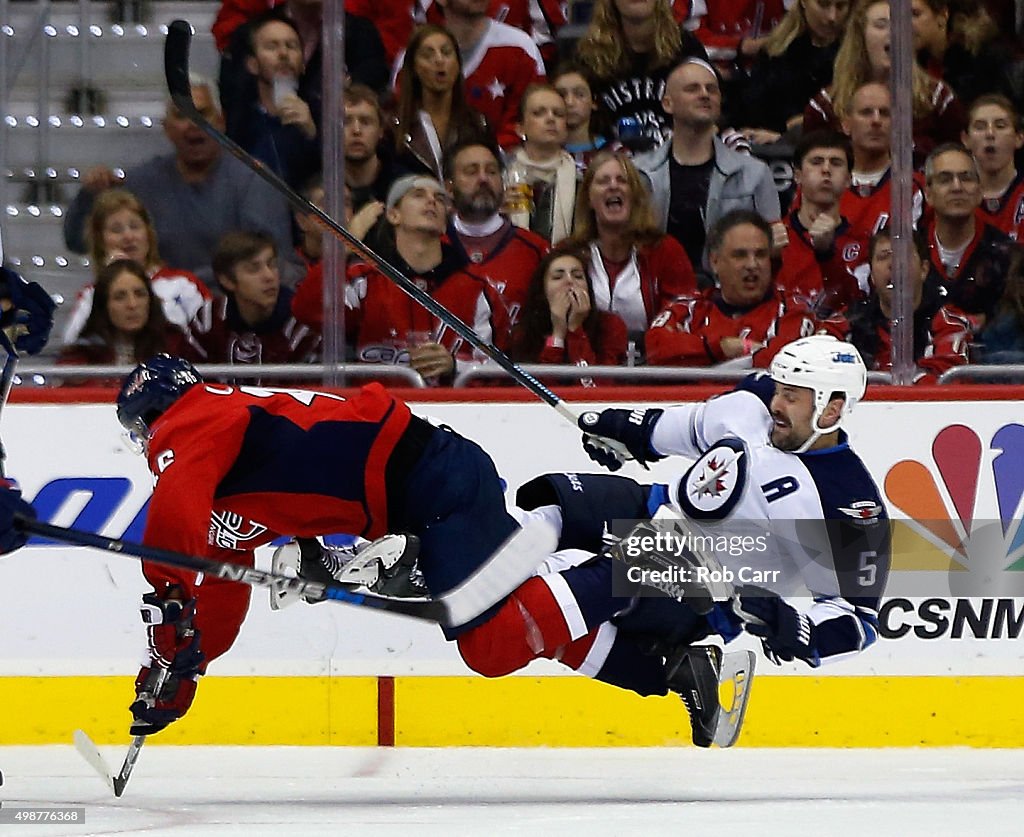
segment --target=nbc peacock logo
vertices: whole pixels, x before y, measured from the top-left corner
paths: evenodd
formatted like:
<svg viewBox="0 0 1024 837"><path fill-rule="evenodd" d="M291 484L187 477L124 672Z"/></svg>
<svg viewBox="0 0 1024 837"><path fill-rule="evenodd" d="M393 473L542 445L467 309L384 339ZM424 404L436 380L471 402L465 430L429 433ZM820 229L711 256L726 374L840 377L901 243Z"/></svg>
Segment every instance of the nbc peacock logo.
<svg viewBox="0 0 1024 837"><path fill-rule="evenodd" d="M894 533L893 566L895 570L949 570L951 579L967 595L996 595L1010 592L1007 586L1020 587L1024 561L1024 425L1013 423L997 428L987 445L973 428L960 424L948 425L937 433L932 443L930 463L911 459L896 462L885 475L884 488L889 501L908 518L899 522Z"/></svg>

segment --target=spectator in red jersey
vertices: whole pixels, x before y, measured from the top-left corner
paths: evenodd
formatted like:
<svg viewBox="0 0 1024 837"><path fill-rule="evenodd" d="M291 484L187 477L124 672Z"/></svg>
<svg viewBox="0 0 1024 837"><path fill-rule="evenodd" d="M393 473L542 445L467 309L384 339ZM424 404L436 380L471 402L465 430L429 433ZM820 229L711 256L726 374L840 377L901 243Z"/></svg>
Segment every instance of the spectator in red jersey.
<svg viewBox="0 0 1024 837"><path fill-rule="evenodd" d="M573 240L588 249L590 254L589 270L597 309L617 314L626 324L631 335L638 344L655 316L676 296L696 292L696 277L682 244L660 231L655 222L648 192L638 170L624 153L604 150L595 155L579 189L578 210Z"/></svg>
<svg viewBox="0 0 1024 837"><path fill-rule="evenodd" d="M707 53L698 39L679 24L669 0L596 0L589 26L577 45L575 58L588 72L598 105L598 129L611 137L622 119L634 120L637 128L650 143L660 144L672 128L670 119L662 105L667 76L683 58L694 56L707 60Z"/></svg>
<svg viewBox="0 0 1024 837"><path fill-rule="evenodd" d="M566 24L565 9L566 4L557 0L490 0L488 7L488 16L497 21L514 27L523 31L529 35L540 51L545 61L550 63L555 57L556 50L555 37L559 29ZM424 8L427 21L445 26L446 21L442 4L427 0L418 0Z"/></svg>
<svg viewBox="0 0 1024 837"><path fill-rule="evenodd" d="M346 13L357 14L374 22L384 43L389 63L393 64L406 45L416 24L426 22L445 25L444 7L427 0L391 0L385 3L378 0L346 0ZM564 5L558 0L489 0L488 15L495 20L513 26L526 32L540 49L547 62L553 57L553 40L559 29L566 23ZM680 4L686 0L677 0Z"/></svg>
<svg viewBox="0 0 1024 837"><path fill-rule="evenodd" d="M516 117L521 98L528 85L545 78L545 68L539 51L529 36L521 30L490 18L487 13L490 0L437 0L445 11L445 22L460 51L466 103L483 115L503 148L517 144Z"/></svg>
<svg viewBox="0 0 1024 837"><path fill-rule="evenodd" d="M56 363L63 365L133 365L160 352L180 350L182 333L168 322L145 269L139 263L128 258L117 258L102 268L97 276L88 317L75 342L63 348ZM105 379L86 379L80 382L96 385L115 385L120 378Z"/></svg>
<svg viewBox="0 0 1024 837"><path fill-rule="evenodd" d="M296 288L291 304L292 313L297 321L319 332L323 332L323 265L321 260L324 228L314 215L296 212L296 222L302 233L303 243L297 249L308 265L307 273ZM354 213L350 189L346 183L344 190L344 226L355 237L361 241L365 240L370 229L376 225L384 210L383 202L372 201ZM305 195L313 204L321 205L324 194L322 184L315 180L310 186L310 191ZM346 246L346 263L358 262L358 256Z"/></svg>
<svg viewBox="0 0 1024 837"><path fill-rule="evenodd" d="M291 314L292 291L281 285L275 241L262 233L240 231L224 235L214 255L213 265L218 281L225 295L207 302L189 325L183 356L198 362L246 365L269 363L307 363L317 360L321 335L296 321Z"/></svg>
<svg viewBox="0 0 1024 837"><path fill-rule="evenodd" d="M183 330L211 295L206 285L193 274L164 264L158 251L156 231L146 209L135 195L123 189L108 189L97 196L87 223L86 236L91 261L98 274L114 259L129 259L145 268L152 291L160 302L165 319ZM93 302L94 286L90 284L78 292L65 327L63 341L67 346L77 341L89 317Z"/></svg>
<svg viewBox="0 0 1024 837"><path fill-rule="evenodd" d="M755 59L759 57L771 32L782 20L786 10L783 0L715 0L711 2L697 1L692 6L690 18L685 25L706 48L710 62L716 67L722 78L727 101L739 106L744 96L748 74Z"/></svg>
<svg viewBox="0 0 1024 837"><path fill-rule="evenodd" d="M563 148L567 135L565 101L555 88L546 83L530 85L522 99L517 127L524 142L509 155L506 178L514 197L523 197L515 190L525 187L528 197L528 207L514 205L508 208L511 219L518 226L530 229L555 245L571 233L575 211L577 181L575 159Z"/></svg>
<svg viewBox="0 0 1024 837"><path fill-rule="evenodd" d="M388 195L386 221L394 229L395 255L391 263L465 323L473 327L480 339L489 343L506 330L503 304L494 288L465 261L461 249L443 240L447 222L447 194L440 182L427 176L409 175L397 179ZM349 283L346 293L346 326L360 361L371 363L407 364L431 383L451 383L457 361L474 361L473 348L372 266L359 264L349 268Z"/></svg>
<svg viewBox="0 0 1024 837"><path fill-rule="evenodd" d="M890 40L890 0L860 0L851 13L847 28L835 60L832 85L818 92L811 100L804 111L803 131L808 131L823 127L839 128L849 112L853 93L868 81L877 81L888 87L891 73ZM920 167L930 150L942 142L957 140L965 124L964 107L951 88L943 81L933 79L916 63L912 73L914 165Z"/></svg>
<svg viewBox="0 0 1024 837"><path fill-rule="evenodd" d="M888 225L891 214L892 195L891 190L891 98L888 86L879 82L866 82L854 92L848 113L842 120L843 131L850 137L853 154L853 166L850 186L840 200L840 212L858 235L867 238ZM923 211L923 176L914 172L912 188L912 222L917 227Z"/></svg>
<svg viewBox="0 0 1024 837"><path fill-rule="evenodd" d="M312 213L307 213L296 210L294 214L296 226L300 232L300 240L295 252L307 267L307 273L319 264L322 256L325 228L321 221ZM372 201L360 208L358 212L354 211L351 188L345 183L343 201L344 225L357 239L363 240L370 228L376 224L384 209L384 204L379 201ZM306 200L320 208L324 206L325 194L322 177L318 173L306 183L300 193ZM313 327L320 331L321 324L317 321Z"/></svg>
<svg viewBox="0 0 1024 837"><path fill-rule="evenodd" d="M942 305L940 297L933 292L924 297L924 281L928 265L928 245L924 235L917 231L914 235L910 276L914 312L913 321L913 351L917 368L913 383L935 383L938 376L952 367L967 363L971 342L971 324L966 316L952 307ZM891 327L893 319L892 298L896 282L893 276L893 249L889 228L884 228L872 236L869 243L870 281L873 291L870 297L855 304L844 314L838 314L822 322L821 331L852 343L860 352L868 369L885 372L892 369L892 346Z"/></svg>
<svg viewBox="0 0 1024 837"><path fill-rule="evenodd" d="M492 145L474 142L451 148L446 164L447 184L454 210L448 232L450 240L463 251L475 274L481 276L499 295L504 307L508 328L513 328L525 300L530 277L549 248L548 242L532 231L515 226L508 218L499 213L503 202L502 160L498 150ZM498 345L504 345L508 334L495 335Z"/></svg>
<svg viewBox="0 0 1024 837"><path fill-rule="evenodd" d="M771 144L791 130L802 126L804 108L812 96L832 83L833 66L850 11L850 0L799 0L790 6L782 20L766 37L745 85L741 111L743 132L752 143Z"/></svg>
<svg viewBox="0 0 1024 837"><path fill-rule="evenodd" d="M855 271L867 262L867 236L859 234L840 213L840 198L848 188L852 157L849 139L844 135L830 130L818 130L801 137L794 154L794 178L800 189L800 206L790 211L785 220L788 232L788 244L782 249L781 262L775 274L775 282L789 292L805 298L819 316L827 316L844 308L861 297L866 288L859 287Z"/></svg>
<svg viewBox="0 0 1024 837"><path fill-rule="evenodd" d="M964 145L971 151L977 163L981 180L982 199L980 210L983 219L1020 243L1024 243L1024 172L1018 171L1015 162L1015 155L1024 145L1024 132L1018 112L1009 99L999 94L986 94L973 101L969 109L967 130L963 134Z"/></svg>
<svg viewBox="0 0 1024 837"><path fill-rule="evenodd" d="M397 167L407 173L428 174L437 179L442 178L444 154L451 146L472 140L486 140L489 135L485 118L467 103L462 78L464 67L459 47L453 35L444 28L429 24L416 28L405 53L398 79L400 89L394 123Z"/></svg>
<svg viewBox="0 0 1024 837"><path fill-rule="evenodd" d="M589 254L586 250L569 244L555 248L544 257L531 277L526 301L519 322L514 330L510 354L513 359L525 363L539 363L587 365L619 365L624 363L627 346L626 326L617 315L600 311L593 305L593 292L588 271ZM593 381L585 379L583 385L592 387Z"/></svg>
<svg viewBox="0 0 1024 837"><path fill-rule="evenodd" d="M926 293L938 293L946 304L951 304L970 316L977 331L993 316L1003 294L1006 277L1013 254L1019 246L1000 230L984 221L978 212L981 202L980 177L975 159L964 146L950 143L939 146L929 155L925 165L925 196L933 215L927 229L930 252L930 268L926 280Z"/></svg>
<svg viewBox="0 0 1024 837"><path fill-rule="evenodd" d="M756 368L766 368L780 348L792 341L813 334L817 326L814 316L800 301L773 286L771 272L771 226L756 212L740 209L725 214L708 235L711 265L717 279L717 287L677 299L656 317L646 335L647 362L651 365L706 366L737 359L748 359Z"/></svg>

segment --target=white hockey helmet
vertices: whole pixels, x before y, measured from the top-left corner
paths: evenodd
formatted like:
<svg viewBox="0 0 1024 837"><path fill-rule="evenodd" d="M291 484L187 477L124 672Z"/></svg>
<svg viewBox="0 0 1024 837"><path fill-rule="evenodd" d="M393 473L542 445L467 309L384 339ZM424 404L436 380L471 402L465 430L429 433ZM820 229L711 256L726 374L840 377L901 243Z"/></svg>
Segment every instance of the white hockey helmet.
<svg viewBox="0 0 1024 837"><path fill-rule="evenodd" d="M770 376L777 383L811 389L814 394L814 413L811 425L815 433L804 449L820 435L839 429L858 401L864 397L867 381L867 369L856 346L829 335L815 335L799 339L785 346L777 353L770 366ZM841 394L845 399L838 422L827 428L821 428L818 423L825 408L835 393Z"/></svg>

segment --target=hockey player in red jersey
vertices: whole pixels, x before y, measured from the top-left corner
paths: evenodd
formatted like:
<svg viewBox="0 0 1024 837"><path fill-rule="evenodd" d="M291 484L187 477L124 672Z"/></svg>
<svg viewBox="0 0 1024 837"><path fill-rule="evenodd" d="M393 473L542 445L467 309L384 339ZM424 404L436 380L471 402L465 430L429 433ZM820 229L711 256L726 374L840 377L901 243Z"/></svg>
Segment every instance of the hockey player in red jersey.
<svg viewBox="0 0 1024 837"><path fill-rule="evenodd" d="M139 366L126 378L118 398L118 419L144 447L156 483L148 511L144 543L252 567L254 549L284 534L307 538L339 531L375 539L390 531L406 531L419 537L418 567L427 590L435 596L455 588L472 575L518 528L506 508L503 489L490 457L474 443L412 415L406 405L373 383L350 398L326 393L204 384L187 360L161 355ZM444 630L449 639L473 635L460 649L468 665L487 676L505 675L536 657L552 657L588 676L644 694L665 694L669 687L663 657L645 655L636 643L624 636L611 658L603 644L601 662L588 653L600 626L630 605L630 593L611 589L610 558L580 562L543 553L536 556L537 575L474 618ZM144 571L154 590L143 597L143 618L148 624L150 660L137 677L132 734L155 734L187 713L208 664L231 647L247 610L250 588L230 581L144 563ZM532 647L515 619L497 615L527 612L546 630L544 647ZM566 624L558 592L572 588L585 600L577 617ZM685 693L691 669L682 665L683 653L671 668L682 668L672 688ZM542 507L522 514L551 527L553 548L555 522ZM4 548L3 516L0 512L0 549ZM475 627L493 622L485 632L474 633ZM699 712L695 724L708 720Z"/></svg>
<svg viewBox="0 0 1024 837"><path fill-rule="evenodd" d="M455 587L487 560L518 527L505 508L501 484L490 457L474 443L412 415L408 407L374 383L349 398L325 393L205 384L187 361L163 355L142 364L126 379L118 399L118 419L144 446L156 483L148 511L144 542L173 550L253 566L253 549L284 535L306 537L341 532L373 539L392 531L408 531L420 536L419 567L428 590L437 595ZM153 734L186 713L208 664L231 648L248 608L248 586L145 563L144 571L154 590L144 596L143 617L149 625L150 663L139 672L132 734ZM450 638L489 616L489 611L449 631ZM157 687L161 670L168 674Z"/></svg>

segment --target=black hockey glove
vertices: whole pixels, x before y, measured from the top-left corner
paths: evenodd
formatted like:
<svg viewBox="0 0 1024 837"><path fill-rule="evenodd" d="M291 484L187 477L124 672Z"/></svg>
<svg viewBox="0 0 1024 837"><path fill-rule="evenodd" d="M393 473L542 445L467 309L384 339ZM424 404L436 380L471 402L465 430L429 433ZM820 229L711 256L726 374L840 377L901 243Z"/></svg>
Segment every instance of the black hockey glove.
<svg viewBox="0 0 1024 837"><path fill-rule="evenodd" d="M807 615L799 611L770 590L751 585L744 585L737 588L734 609L744 622L744 629L749 633L760 638L767 657L776 664L800 659L815 667L820 663L812 644L814 627Z"/></svg>
<svg viewBox="0 0 1024 837"><path fill-rule="evenodd" d="M16 347L19 351L34 355L43 349L49 337L53 322L53 313L56 306L49 294L36 282L27 282L17 273L7 268L0 267L0 299L10 300L10 306L0 314L0 327L10 330Z"/></svg>
<svg viewBox="0 0 1024 837"><path fill-rule="evenodd" d="M131 735L148 735L158 732L185 715L192 703L205 656L200 648L200 632L193 627L196 599L181 600L182 589L172 585L163 596L155 593L144 594L141 611L143 620L147 625L151 664L142 667L135 683L136 699L130 706L134 720L130 728Z"/></svg>
<svg viewBox="0 0 1024 837"><path fill-rule="evenodd" d="M13 551L24 545L29 537L28 533L15 526L14 519L15 514L31 519L36 519L36 513L32 506L22 499L21 492L16 483L10 480L0 478L0 554L5 554Z"/></svg>
<svg viewBox="0 0 1024 837"><path fill-rule="evenodd" d="M590 458L612 471L620 469L627 459L620 452L603 443L601 437L621 443L635 460L646 467L648 463L664 459L650 448L650 438L655 424L664 411L660 409L636 410L614 409L599 411L585 412L579 417L578 426L585 431L582 443L584 449Z"/></svg>

